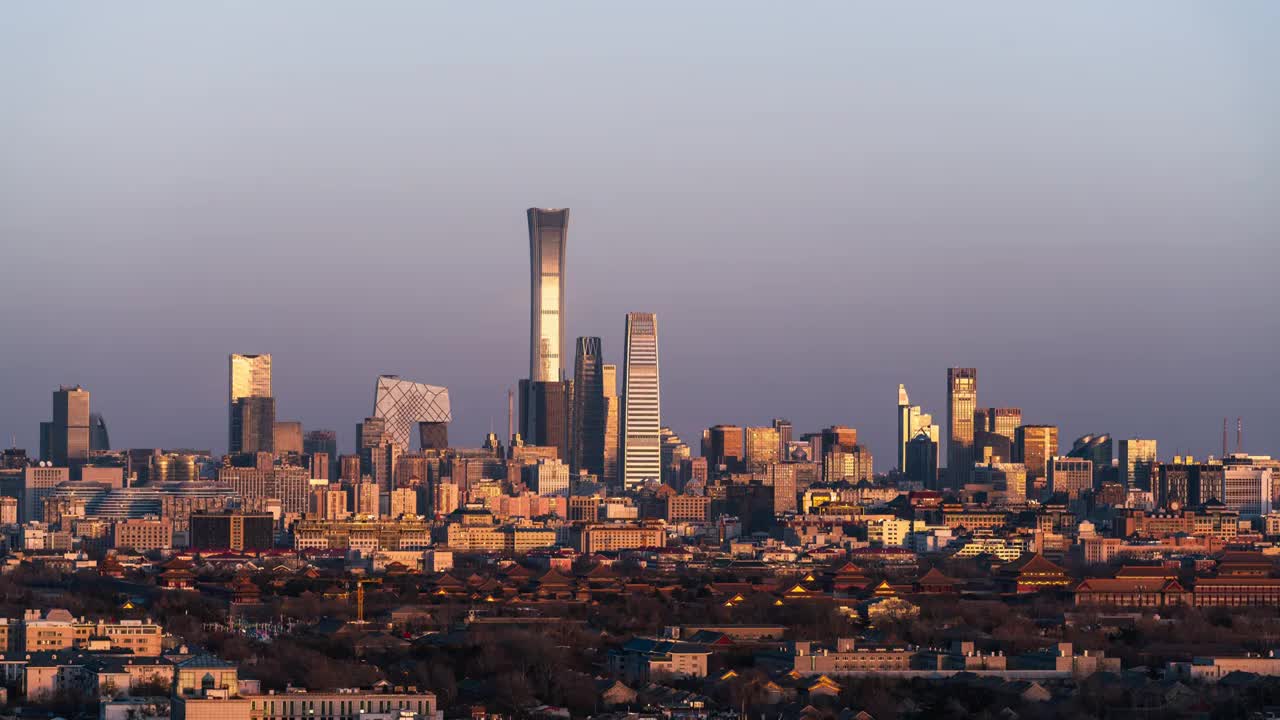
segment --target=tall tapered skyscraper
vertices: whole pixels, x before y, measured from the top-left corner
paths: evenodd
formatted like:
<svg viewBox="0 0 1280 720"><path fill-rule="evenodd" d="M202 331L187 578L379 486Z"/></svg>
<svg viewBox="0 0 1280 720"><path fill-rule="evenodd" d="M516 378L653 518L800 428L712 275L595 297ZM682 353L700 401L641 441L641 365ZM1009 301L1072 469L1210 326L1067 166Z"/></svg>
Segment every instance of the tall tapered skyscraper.
<svg viewBox="0 0 1280 720"><path fill-rule="evenodd" d="M272 360L270 354L230 354L229 359L229 452L254 452L262 450L269 451L273 448L274 414L274 400L265 401L272 398Z"/></svg>
<svg viewBox="0 0 1280 720"><path fill-rule="evenodd" d="M563 336L565 251L569 218L569 209L528 208L527 212L531 255L531 336L529 381L534 382L553 382L561 380Z"/></svg>
<svg viewBox="0 0 1280 720"><path fill-rule="evenodd" d="M626 319L622 422L622 484L625 490L661 478L660 389L656 314L650 313L628 313Z"/></svg>
<svg viewBox="0 0 1280 720"><path fill-rule="evenodd" d="M948 485L954 489L961 488L969 477L974 465L975 413L977 406L977 372L975 368L948 368L947 414L947 465Z"/></svg>
<svg viewBox="0 0 1280 720"><path fill-rule="evenodd" d="M576 344L571 419L571 470L574 474L583 469L599 478L603 474L605 418L605 403L602 372L601 339L597 337L578 337Z"/></svg>

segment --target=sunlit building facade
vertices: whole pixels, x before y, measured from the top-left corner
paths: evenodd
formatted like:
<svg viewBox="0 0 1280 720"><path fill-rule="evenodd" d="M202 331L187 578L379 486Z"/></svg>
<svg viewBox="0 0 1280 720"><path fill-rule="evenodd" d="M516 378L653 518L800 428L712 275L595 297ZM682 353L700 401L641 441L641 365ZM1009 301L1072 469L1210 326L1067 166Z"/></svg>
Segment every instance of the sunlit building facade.
<svg viewBox="0 0 1280 720"><path fill-rule="evenodd" d="M947 468L949 485L953 488L960 488L970 475L975 461L974 447L975 433L974 423L977 406L977 368L949 368L947 376L948 381L947 396Z"/></svg>
<svg viewBox="0 0 1280 720"><path fill-rule="evenodd" d="M451 421L451 407L447 388L405 380L393 375L382 375L377 378L375 393L375 405L373 416L385 420L384 436L403 450L408 450L415 432L423 423L442 427Z"/></svg>
<svg viewBox="0 0 1280 720"><path fill-rule="evenodd" d="M621 437L622 443L622 486L628 489L637 487L649 480L657 480L661 478L660 391L657 327L656 315L652 313L628 313L626 319Z"/></svg>

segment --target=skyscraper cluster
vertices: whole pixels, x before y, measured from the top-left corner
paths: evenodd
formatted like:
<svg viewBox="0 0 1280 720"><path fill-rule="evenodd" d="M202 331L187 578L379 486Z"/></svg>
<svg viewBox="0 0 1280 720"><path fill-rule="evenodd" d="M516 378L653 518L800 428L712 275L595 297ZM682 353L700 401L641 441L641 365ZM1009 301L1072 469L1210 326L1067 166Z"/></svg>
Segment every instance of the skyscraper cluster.
<svg viewBox="0 0 1280 720"><path fill-rule="evenodd" d="M621 399L617 392L617 366L605 363L601 338L593 336L578 337L575 346L573 376L568 378L561 361L564 344L566 255L569 220L569 209L528 208L527 213L531 257L530 356L529 376L519 382L519 436L511 442L552 448L574 474L587 474L610 485L631 488L662 478L660 394L658 363L657 317L652 313L629 313L626 317Z"/></svg>

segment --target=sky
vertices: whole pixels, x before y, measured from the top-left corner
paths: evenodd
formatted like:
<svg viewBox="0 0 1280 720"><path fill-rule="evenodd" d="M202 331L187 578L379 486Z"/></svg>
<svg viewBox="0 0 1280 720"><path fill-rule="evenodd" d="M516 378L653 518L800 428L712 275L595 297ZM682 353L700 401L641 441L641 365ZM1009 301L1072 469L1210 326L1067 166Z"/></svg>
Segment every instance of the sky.
<svg viewBox="0 0 1280 720"><path fill-rule="evenodd" d="M626 311L658 313L663 418L696 449L701 427L790 417L798 434L836 423L855 426L884 471L893 464L897 384L943 422L947 366L979 368L979 406L1021 406L1027 423L1059 423L1064 444L1085 432L1158 438L1162 455L1219 453L1222 417L1244 418L1246 451L1280 455L1280 282L1280 2L1135 2L675 3L138 3L5 3L0 12L0 443L35 449L56 385L82 383L109 425L113 446L226 448L227 353L273 353L277 417L338 430L341 450L350 452L356 423L372 410L375 376L384 372L451 388L454 445L478 446L489 429L505 433L507 389L528 373L529 271L526 206L570 207L564 353L577 335L601 335L607 361L621 363Z"/></svg>

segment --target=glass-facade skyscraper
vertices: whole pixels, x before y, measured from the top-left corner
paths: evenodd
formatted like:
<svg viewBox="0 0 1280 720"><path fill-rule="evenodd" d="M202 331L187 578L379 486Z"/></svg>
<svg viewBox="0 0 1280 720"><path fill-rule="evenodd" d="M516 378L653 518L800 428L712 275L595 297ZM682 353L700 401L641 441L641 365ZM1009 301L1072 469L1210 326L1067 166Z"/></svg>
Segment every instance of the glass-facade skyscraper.
<svg viewBox="0 0 1280 720"><path fill-rule="evenodd" d="M528 208L527 212L531 258L531 316L530 369L528 379L532 382L553 382L561 380L563 337L565 252L569 217L569 209Z"/></svg>
<svg viewBox="0 0 1280 720"><path fill-rule="evenodd" d="M975 414L977 407L977 372L975 368L949 368L947 375L948 382L947 395L947 463L948 484L952 488L961 488L967 480L974 466Z"/></svg>
<svg viewBox="0 0 1280 720"><path fill-rule="evenodd" d="M656 314L650 313L628 313L626 317L621 437L622 441L622 484L624 489L636 488L649 480L658 480L661 476L661 450L660 389Z"/></svg>
<svg viewBox="0 0 1280 720"><path fill-rule="evenodd" d="M585 470L598 478L603 474L605 418L605 403L602 372L601 338L597 337L578 337L576 344L571 419L571 471L576 474L580 470Z"/></svg>
<svg viewBox="0 0 1280 720"><path fill-rule="evenodd" d="M617 389L617 366L613 364L602 364L601 369L604 421L604 433L602 449L602 481L612 486L616 485L619 481L620 423L620 400Z"/></svg>
<svg viewBox="0 0 1280 720"><path fill-rule="evenodd" d="M272 358L270 354L231 354L229 358L228 409L229 434L228 449L233 453L253 451L244 449L245 442L244 433L246 427L255 427L266 419L266 404L261 402L253 403L253 408L238 407L238 401L247 398L272 398ZM263 441L256 437L249 443L264 450L270 450L274 439ZM269 412L272 429L267 432L267 437L272 437L274 421L274 402ZM253 416L246 421L245 414Z"/></svg>

